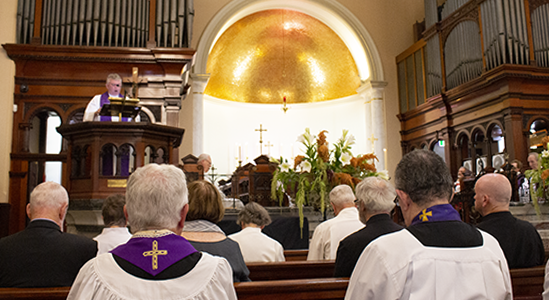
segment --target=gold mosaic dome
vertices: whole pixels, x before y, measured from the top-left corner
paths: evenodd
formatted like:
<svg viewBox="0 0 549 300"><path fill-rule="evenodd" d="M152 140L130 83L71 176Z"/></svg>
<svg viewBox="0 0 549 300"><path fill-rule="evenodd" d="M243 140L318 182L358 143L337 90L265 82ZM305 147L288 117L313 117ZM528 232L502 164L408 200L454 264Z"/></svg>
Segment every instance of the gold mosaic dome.
<svg viewBox="0 0 549 300"><path fill-rule="evenodd" d="M210 76L205 94L221 99L249 103L281 104L285 96L288 103L301 103L316 102L336 99L356 94L356 90L360 85L358 70L349 50L339 36L325 24L310 16L293 10L277 9L262 11L249 15L233 24L220 36L209 55L207 69Z"/></svg>

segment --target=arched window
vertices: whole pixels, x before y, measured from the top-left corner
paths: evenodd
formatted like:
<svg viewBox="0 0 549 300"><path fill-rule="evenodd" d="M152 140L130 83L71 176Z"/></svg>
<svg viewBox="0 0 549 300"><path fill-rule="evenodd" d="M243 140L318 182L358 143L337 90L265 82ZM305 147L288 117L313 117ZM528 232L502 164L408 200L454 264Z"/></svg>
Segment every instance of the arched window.
<svg viewBox="0 0 549 300"><path fill-rule="evenodd" d="M548 122L544 119L539 118L533 121L530 127L529 144L530 148L530 152L536 152L540 153L544 149L541 140L544 137L546 137L549 129Z"/></svg>
<svg viewBox="0 0 549 300"><path fill-rule="evenodd" d="M496 170L502 167L505 162L505 158L504 154L505 150L505 139L502 128L497 124L492 127L490 131L489 148L491 157L492 165Z"/></svg>
<svg viewBox="0 0 549 300"><path fill-rule="evenodd" d="M30 120L31 126L28 143L30 153L41 154L60 154L62 147L62 136L55 130L62 122L56 111L45 109L35 114L33 118ZM38 179L37 184L43 181L53 181L61 184L62 172L62 161L29 161L29 171L34 174L29 174L29 178L34 178Z"/></svg>
<svg viewBox="0 0 549 300"><path fill-rule="evenodd" d="M473 132L472 139L473 153L475 161L475 170L477 175L481 170L487 167L487 160L486 153L487 155L486 146L486 140L485 135L483 131L478 129Z"/></svg>
<svg viewBox="0 0 549 300"><path fill-rule="evenodd" d="M435 143L433 143L431 150L435 152L438 155L445 161L445 144L444 140L439 140Z"/></svg>

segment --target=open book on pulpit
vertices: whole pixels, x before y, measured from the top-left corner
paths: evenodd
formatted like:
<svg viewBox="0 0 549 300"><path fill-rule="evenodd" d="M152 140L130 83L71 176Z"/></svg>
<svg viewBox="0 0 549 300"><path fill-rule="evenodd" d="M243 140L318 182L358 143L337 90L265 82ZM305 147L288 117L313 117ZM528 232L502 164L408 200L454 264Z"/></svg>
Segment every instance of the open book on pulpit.
<svg viewBox="0 0 549 300"><path fill-rule="evenodd" d="M99 114L104 117L118 117L119 120L123 120L124 117L128 120L135 120L136 117L141 109L139 105L139 99L116 97L109 97L110 104L103 105L101 110Z"/></svg>

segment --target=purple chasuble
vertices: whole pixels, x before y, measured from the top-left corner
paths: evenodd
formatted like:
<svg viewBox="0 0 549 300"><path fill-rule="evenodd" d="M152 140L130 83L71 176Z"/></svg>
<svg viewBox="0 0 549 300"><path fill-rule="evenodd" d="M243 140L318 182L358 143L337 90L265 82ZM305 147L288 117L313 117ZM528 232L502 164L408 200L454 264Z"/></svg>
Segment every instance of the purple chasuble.
<svg viewBox="0 0 549 300"><path fill-rule="evenodd" d="M100 106L103 107L103 105L108 104L110 104L110 101L108 100L109 96L108 92L106 92L102 94L100 100ZM111 116L100 116L100 121L112 121ZM128 120L129 119L124 117L119 121L127 122ZM122 98L125 97L121 94L119 94L118 97Z"/></svg>
<svg viewBox="0 0 549 300"><path fill-rule="evenodd" d="M423 210L413 219L411 225L415 225L421 223L427 222L448 221L461 221L461 218L458 212L454 209L452 205L448 204L442 204L440 205L436 205Z"/></svg>
<svg viewBox="0 0 549 300"><path fill-rule="evenodd" d="M197 251L186 239L168 230L146 231L136 233L128 242L113 249L110 253L118 256L143 270L151 275L155 276L170 266L191 254Z"/></svg>

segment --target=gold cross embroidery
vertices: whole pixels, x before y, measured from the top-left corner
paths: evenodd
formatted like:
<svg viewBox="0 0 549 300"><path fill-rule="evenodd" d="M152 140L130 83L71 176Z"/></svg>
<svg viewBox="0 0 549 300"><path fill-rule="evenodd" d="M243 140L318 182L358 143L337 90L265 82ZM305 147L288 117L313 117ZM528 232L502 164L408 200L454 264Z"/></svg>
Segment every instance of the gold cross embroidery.
<svg viewBox="0 0 549 300"><path fill-rule="evenodd" d="M420 215L419 217L423 222L428 221L429 221L427 217L430 216L432 216L432 211L427 212L425 208Z"/></svg>
<svg viewBox="0 0 549 300"><path fill-rule="evenodd" d="M152 265L153 265L152 269L154 270L158 269L158 255L167 255L169 251L165 250L158 250L158 243L155 239L153 242L153 248L151 251L147 251L143 253L143 256L147 257L148 256L152 256Z"/></svg>

